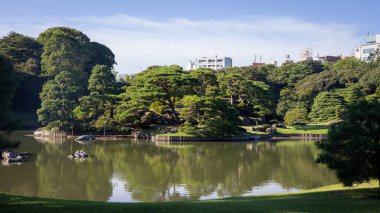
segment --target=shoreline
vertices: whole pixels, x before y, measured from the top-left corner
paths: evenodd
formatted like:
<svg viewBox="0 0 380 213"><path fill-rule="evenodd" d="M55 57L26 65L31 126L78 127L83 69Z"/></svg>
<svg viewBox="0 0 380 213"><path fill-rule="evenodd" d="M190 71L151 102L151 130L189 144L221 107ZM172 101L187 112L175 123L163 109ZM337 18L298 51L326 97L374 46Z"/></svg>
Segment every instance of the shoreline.
<svg viewBox="0 0 380 213"><path fill-rule="evenodd" d="M313 189L287 193L240 197L229 197L217 199L157 202L121 203L102 201L70 200L26 196L0 192L0 208L6 212L87 212L119 212L123 211L128 212L155 212L159 211L172 212L240 212L243 208L252 212L345 212L376 212L380 211L380 204L379 199L374 197L378 194L377 181L372 184L362 184L357 187L344 187L340 184L331 185Z"/></svg>

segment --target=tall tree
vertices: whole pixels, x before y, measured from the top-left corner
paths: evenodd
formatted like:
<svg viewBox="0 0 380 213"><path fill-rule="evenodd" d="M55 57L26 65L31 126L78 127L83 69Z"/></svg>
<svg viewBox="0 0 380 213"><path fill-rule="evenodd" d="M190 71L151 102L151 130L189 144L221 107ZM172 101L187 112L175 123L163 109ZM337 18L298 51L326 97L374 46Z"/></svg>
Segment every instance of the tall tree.
<svg viewBox="0 0 380 213"><path fill-rule="evenodd" d="M74 110L74 115L78 120L89 124L92 128L103 129L105 135L105 130L109 128L114 118L114 111L116 99L114 94L116 90L115 85L116 80L115 76L109 68L105 65L96 65L93 69L91 75L89 79L88 89L90 92L89 96L84 96L79 99L80 104Z"/></svg>
<svg viewBox="0 0 380 213"><path fill-rule="evenodd" d="M87 63L89 62L91 53L90 50L90 39L86 35L81 32L74 29L69 28L65 27L54 27L48 29L40 34L36 40L43 44L42 61L41 59L42 69L42 75L48 77L53 77L62 71L77 72L77 76L84 79L83 72Z"/></svg>
<svg viewBox="0 0 380 213"><path fill-rule="evenodd" d="M226 94L230 100L230 104L239 108L243 115L249 115L263 116L271 114L273 112L272 109L273 107L272 98L269 92L269 86L263 82L259 81L246 80L242 75L235 73L230 73L219 77L220 87Z"/></svg>
<svg viewBox="0 0 380 213"><path fill-rule="evenodd" d="M192 78L196 79L191 87L194 92L195 93L202 96L206 95L207 96L215 96L218 94L219 86L217 79L216 71L215 70L207 69L198 69L190 72L189 74Z"/></svg>
<svg viewBox="0 0 380 213"><path fill-rule="evenodd" d="M153 67L135 76L131 86L127 88L128 96L132 99L139 99L144 101L148 106L155 101L159 102L163 106L167 106L169 109L177 125L181 123L178 115L177 106L181 98L186 94L190 92L190 85L191 78L189 78L188 74L183 71L181 67L175 65L171 66Z"/></svg>
<svg viewBox="0 0 380 213"><path fill-rule="evenodd" d="M189 96L185 96L181 102L183 106L180 110L180 116L186 121L180 126L179 131L187 134L199 136L206 136L218 137L229 136L233 135L238 134L240 121L238 117L239 114L237 110L226 101L218 98L209 97Z"/></svg>
<svg viewBox="0 0 380 213"><path fill-rule="evenodd" d="M11 61L15 70L19 72L23 72L28 73L34 75L40 75L40 65L42 49L42 45L33 38L15 32L11 32L7 35L0 39L0 52Z"/></svg>
<svg viewBox="0 0 380 213"><path fill-rule="evenodd" d="M13 145L7 140L6 136L15 126L15 122L12 118L10 112L10 107L14 93L16 87L17 81L12 65L5 57L0 54L0 149L8 147Z"/></svg>
<svg viewBox="0 0 380 213"><path fill-rule="evenodd" d="M307 60L295 63L292 62L283 64L281 67L278 67L272 71L268 77L270 80L284 87L287 86L293 86L300 80L309 75L322 72L325 68L321 62L320 61L308 60Z"/></svg>
<svg viewBox="0 0 380 213"><path fill-rule="evenodd" d="M335 121L341 119L343 114L346 102L345 102L343 97L341 96L336 92L321 92L315 97L314 102L312 106L311 111L309 115L310 119L314 122L322 122Z"/></svg>
<svg viewBox="0 0 380 213"><path fill-rule="evenodd" d="M331 127L327 139L317 143L318 147L322 149L322 153L319 155L318 162L326 164L331 168L337 170L337 176L344 185L351 186L355 183L360 183L374 179L380 180L380 102L374 102L370 103L366 102L361 102L351 105L346 112L343 121Z"/></svg>
<svg viewBox="0 0 380 213"><path fill-rule="evenodd" d="M39 122L46 126L50 129L56 129L66 131L74 128L74 121L73 111L76 105L77 105L78 99L83 92L82 88L77 82L73 73L66 71L62 71L52 80L47 81L44 85L40 97L42 102L41 107L37 112Z"/></svg>
<svg viewBox="0 0 380 213"><path fill-rule="evenodd" d="M116 64L115 57L114 53L106 46L102 44L95 42L91 42L90 44L90 48L91 54L90 59L87 65L87 69L91 71L95 65L104 65L108 67L108 69L113 69L113 66Z"/></svg>
<svg viewBox="0 0 380 213"><path fill-rule="evenodd" d="M0 51L5 57L9 59L12 64L18 78L19 82L14 98L12 106L12 111L17 112L30 112L30 114L34 114L40 104L39 95L41 91L44 80L39 76L41 71L40 65L42 49L42 45L33 38L15 32L11 32L7 35L0 39ZM24 121L24 118L21 122L21 125Z"/></svg>

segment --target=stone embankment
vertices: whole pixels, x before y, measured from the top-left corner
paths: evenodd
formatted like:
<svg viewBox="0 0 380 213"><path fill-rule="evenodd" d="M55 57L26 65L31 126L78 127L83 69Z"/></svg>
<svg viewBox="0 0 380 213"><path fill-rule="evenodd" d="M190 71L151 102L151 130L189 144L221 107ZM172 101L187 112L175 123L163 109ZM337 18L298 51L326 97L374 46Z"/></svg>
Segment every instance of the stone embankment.
<svg viewBox="0 0 380 213"><path fill-rule="evenodd" d="M230 136L224 137L218 138L220 137L205 137L185 136L174 136L158 135L154 136L153 139L155 141L216 141L224 141L240 141L255 140L269 138L271 137L268 135L255 135L251 134L253 135Z"/></svg>

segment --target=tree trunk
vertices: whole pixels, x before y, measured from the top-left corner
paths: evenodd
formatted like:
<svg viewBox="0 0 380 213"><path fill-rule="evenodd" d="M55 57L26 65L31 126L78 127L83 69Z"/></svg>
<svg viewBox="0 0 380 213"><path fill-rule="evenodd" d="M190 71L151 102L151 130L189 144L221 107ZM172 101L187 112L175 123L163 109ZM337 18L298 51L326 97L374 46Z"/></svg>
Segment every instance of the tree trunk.
<svg viewBox="0 0 380 213"><path fill-rule="evenodd" d="M179 126L180 122L180 120L178 116L178 114L175 109L174 106L175 105L170 104L170 106L169 106L171 110L175 120L177 126Z"/></svg>

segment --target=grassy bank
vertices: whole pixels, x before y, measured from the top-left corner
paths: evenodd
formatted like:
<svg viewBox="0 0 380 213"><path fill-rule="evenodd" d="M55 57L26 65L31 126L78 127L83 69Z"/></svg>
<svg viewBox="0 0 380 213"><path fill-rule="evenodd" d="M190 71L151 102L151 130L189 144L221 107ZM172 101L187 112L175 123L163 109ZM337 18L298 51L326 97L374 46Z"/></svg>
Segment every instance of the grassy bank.
<svg viewBox="0 0 380 213"><path fill-rule="evenodd" d="M329 129L329 125L308 125L304 126L288 126L285 128L277 128L277 132L281 134L327 134L327 133Z"/></svg>
<svg viewBox="0 0 380 213"><path fill-rule="evenodd" d="M79 201L70 201L27 197L5 194L0 194L0 205L2 212L53 212L57 213L62 212L129 212L225 212L380 212L379 188L372 188L379 186L375 182L370 185L362 185L354 189L345 189L339 184L312 190L296 193L277 195L246 197L219 199L221 200L197 201L169 202L165 203L133 203L135 204Z"/></svg>
<svg viewBox="0 0 380 213"><path fill-rule="evenodd" d="M277 128L277 133L284 134L327 134L327 133L329 129L329 125L307 125L303 126L288 126L285 128ZM268 134L264 132L254 131L251 126L240 126L246 130L248 134L264 135ZM193 136L188 134L175 132L176 133L167 133L159 134L157 135L164 136L191 136L189 137ZM247 133L242 133L245 134Z"/></svg>

